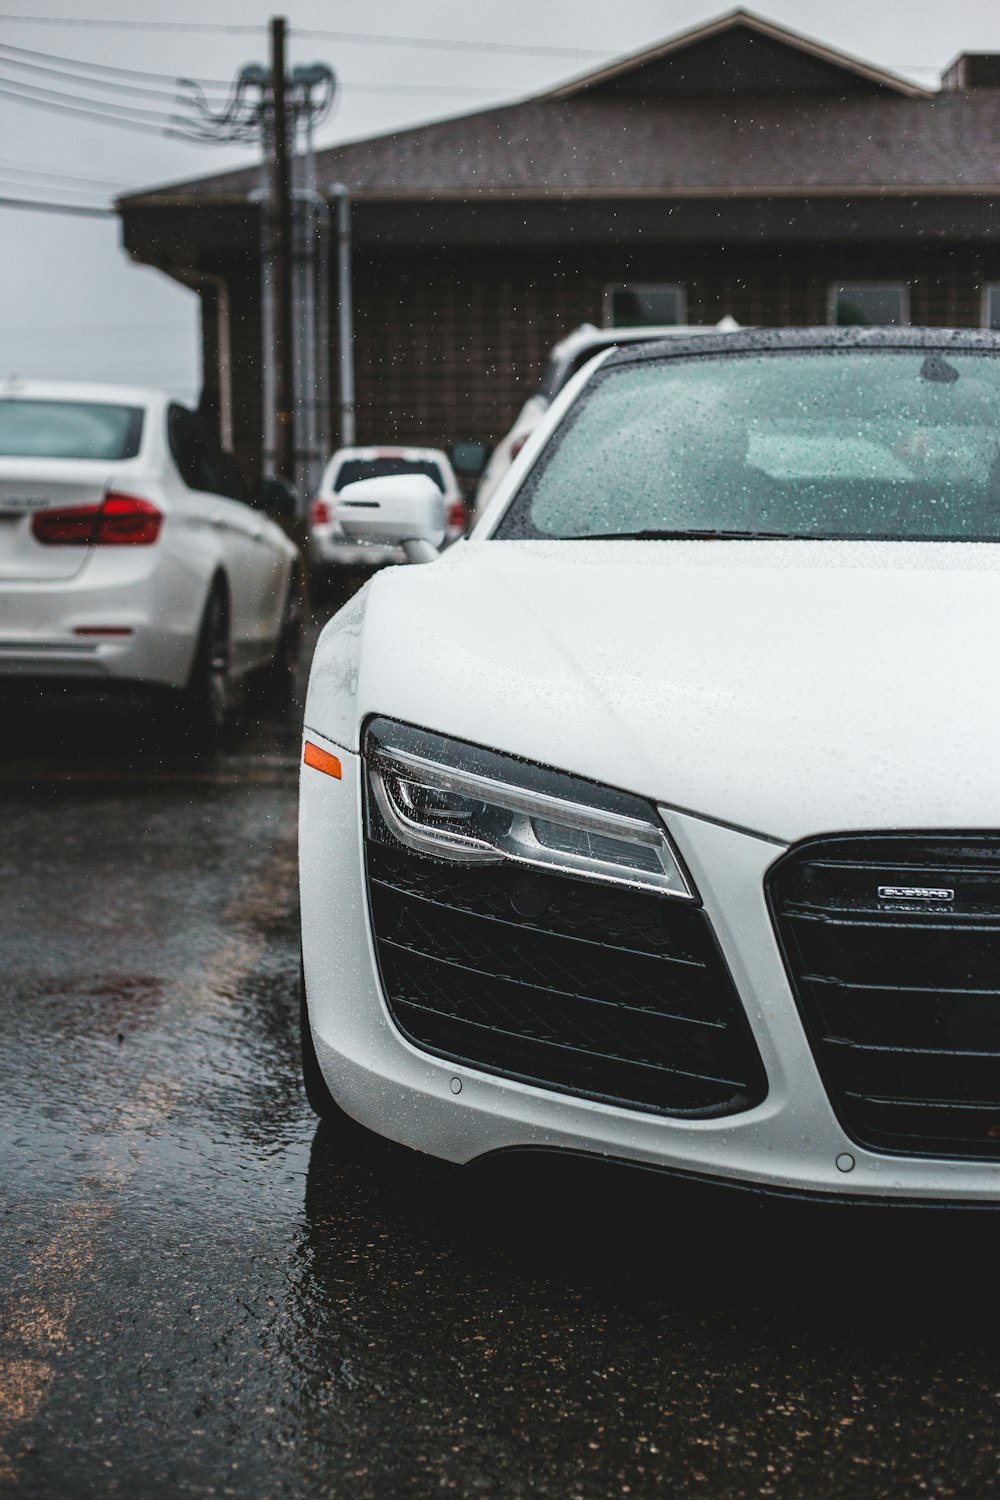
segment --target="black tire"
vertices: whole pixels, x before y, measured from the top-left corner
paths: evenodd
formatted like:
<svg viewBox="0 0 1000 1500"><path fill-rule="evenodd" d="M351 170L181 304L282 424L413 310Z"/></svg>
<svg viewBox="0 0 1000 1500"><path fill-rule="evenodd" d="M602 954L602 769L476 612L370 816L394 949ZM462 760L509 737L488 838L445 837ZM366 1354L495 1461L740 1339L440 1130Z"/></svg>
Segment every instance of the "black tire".
<svg viewBox="0 0 1000 1500"><path fill-rule="evenodd" d="M232 703L228 601L223 586L217 582L212 587L203 613L198 642L187 686L183 694L184 725L198 748L213 748L221 739L230 715Z"/></svg>
<svg viewBox="0 0 1000 1500"><path fill-rule="evenodd" d="M281 627L273 658L260 675L260 694L265 706L283 714L295 704L298 685L303 631L304 601L301 579L296 571L290 579L282 619Z"/></svg>

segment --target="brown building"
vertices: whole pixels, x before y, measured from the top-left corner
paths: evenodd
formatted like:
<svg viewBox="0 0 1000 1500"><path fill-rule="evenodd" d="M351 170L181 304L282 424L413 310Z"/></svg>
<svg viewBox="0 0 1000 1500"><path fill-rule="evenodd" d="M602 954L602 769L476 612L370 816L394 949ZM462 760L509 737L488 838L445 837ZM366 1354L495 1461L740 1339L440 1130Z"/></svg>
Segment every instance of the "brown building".
<svg viewBox="0 0 1000 1500"><path fill-rule="evenodd" d="M531 388L548 347L582 321L714 322L727 313L743 324L809 324L840 320L1000 327L1000 56L960 56L934 92L804 39L742 10L736 12L534 99L323 151L317 158L319 184L347 183L352 197L358 441L442 444L460 437L498 438ZM260 463L262 403L258 170L246 169L132 195L120 202L125 246L132 255L197 288L202 298L205 404L249 466Z"/></svg>

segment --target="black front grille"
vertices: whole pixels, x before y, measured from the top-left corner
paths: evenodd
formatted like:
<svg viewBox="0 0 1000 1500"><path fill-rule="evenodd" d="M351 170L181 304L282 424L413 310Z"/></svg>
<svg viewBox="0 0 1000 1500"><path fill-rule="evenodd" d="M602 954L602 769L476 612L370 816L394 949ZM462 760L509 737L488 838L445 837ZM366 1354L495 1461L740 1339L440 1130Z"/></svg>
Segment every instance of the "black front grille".
<svg viewBox="0 0 1000 1500"><path fill-rule="evenodd" d="M1000 835L900 835L842 836L810 841L793 849L774 866L768 878L769 900L791 982L809 1040L835 1110L846 1131L861 1145L886 1152L972 1159L1000 1159Z"/></svg>
<svg viewBox="0 0 1000 1500"><path fill-rule="evenodd" d="M581 1096L672 1115L716 1116L748 1109L766 1096L766 1078L748 1024L705 914L695 904L511 865L462 865L435 861L390 843L367 840L371 912L383 990L393 1019L404 1035L423 1049L479 1069Z"/></svg>

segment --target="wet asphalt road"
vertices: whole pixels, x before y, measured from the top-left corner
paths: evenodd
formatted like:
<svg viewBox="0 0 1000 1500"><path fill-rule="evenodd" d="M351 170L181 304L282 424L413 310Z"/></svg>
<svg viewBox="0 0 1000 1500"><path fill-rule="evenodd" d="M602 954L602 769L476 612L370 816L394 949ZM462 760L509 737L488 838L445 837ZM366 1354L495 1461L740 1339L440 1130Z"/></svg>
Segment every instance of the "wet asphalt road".
<svg viewBox="0 0 1000 1500"><path fill-rule="evenodd" d="M982 1213L899 1214L768 1203L565 1163L518 1162L463 1173L362 1137L326 1136L310 1117L298 1082L295 800L298 724L262 721L252 706L222 754L198 760L161 743L132 705L85 712L46 701L3 726L0 1014L0 1492L18 1496L406 1497L800 1496L1000 1495L1000 1226Z"/></svg>

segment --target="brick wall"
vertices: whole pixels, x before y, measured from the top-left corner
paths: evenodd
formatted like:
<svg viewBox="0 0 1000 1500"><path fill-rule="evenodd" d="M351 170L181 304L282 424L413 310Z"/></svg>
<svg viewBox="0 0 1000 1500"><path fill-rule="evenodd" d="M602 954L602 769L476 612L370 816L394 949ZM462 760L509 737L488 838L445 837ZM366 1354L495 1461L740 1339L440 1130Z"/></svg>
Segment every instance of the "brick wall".
<svg viewBox="0 0 1000 1500"><path fill-rule="evenodd" d="M910 287L911 322L975 327L981 319L981 284L1000 280L1000 249L903 244L849 247L731 247L679 245L617 251L612 247L509 251L496 250L357 252L355 263L357 441L443 445L465 436L493 442L502 435L533 388L550 346L583 321L602 323L604 285L626 281L681 282L687 287L688 321L712 323L728 313L745 325L777 326L826 322L829 285L841 281L905 281ZM261 430L259 282L244 269L230 279L235 446L249 473L258 471ZM337 400L337 348L330 342L331 398Z"/></svg>
<svg viewBox="0 0 1000 1500"><path fill-rule="evenodd" d="M712 323L727 313L746 325L781 326L827 322L829 284L847 280L905 281L910 287L911 322L972 327L980 322L981 282L1000 278L1000 250L988 266L980 254L964 247L869 247L849 252L787 247L774 251L720 250L692 245L621 254L606 250L511 254L464 252L459 263L428 253L370 259L356 268L356 369L359 441L419 441L437 446L464 436L496 441L532 389L551 344L582 321L602 323L604 286L619 281L681 282L687 289L688 321Z"/></svg>

